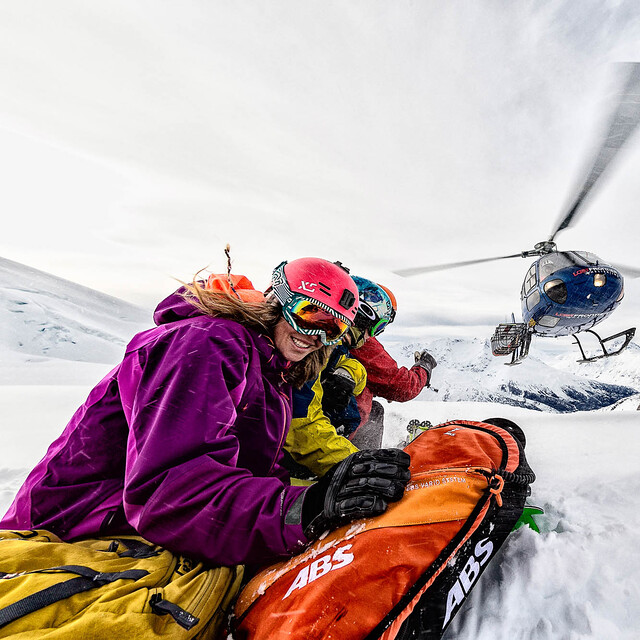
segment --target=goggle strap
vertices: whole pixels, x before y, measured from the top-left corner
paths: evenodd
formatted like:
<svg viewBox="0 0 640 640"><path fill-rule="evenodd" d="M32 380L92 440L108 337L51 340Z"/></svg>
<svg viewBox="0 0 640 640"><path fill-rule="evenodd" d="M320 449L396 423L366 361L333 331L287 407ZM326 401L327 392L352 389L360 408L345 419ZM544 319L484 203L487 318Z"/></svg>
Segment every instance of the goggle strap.
<svg viewBox="0 0 640 640"><path fill-rule="evenodd" d="M276 297L283 307L284 307L291 303L294 297L293 293L288 285L284 272L284 267L288 261L284 261L274 269L272 276L272 282L271 286Z"/></svg>

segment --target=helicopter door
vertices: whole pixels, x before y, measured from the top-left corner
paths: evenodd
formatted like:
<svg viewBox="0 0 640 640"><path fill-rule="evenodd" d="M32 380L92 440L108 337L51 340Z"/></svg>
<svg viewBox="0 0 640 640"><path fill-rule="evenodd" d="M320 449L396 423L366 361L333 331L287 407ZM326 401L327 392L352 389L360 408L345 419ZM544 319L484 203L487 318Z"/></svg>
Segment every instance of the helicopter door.
<svg viewBox="0 0 640 640"><path fill-rule="evenodd" d="M532 311L539 303L541 298L538 290L534 289L530 295L526 299L527 310Z"/></svg>

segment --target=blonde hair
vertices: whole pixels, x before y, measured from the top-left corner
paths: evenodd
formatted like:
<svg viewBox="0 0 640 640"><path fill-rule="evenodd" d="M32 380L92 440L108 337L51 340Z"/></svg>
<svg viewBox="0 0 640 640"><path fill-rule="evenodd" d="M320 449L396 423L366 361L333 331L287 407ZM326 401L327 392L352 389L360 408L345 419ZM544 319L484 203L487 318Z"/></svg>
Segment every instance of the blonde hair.
<svg viewBox="0 0 640 640"><path fill-rule="evenodd" d="M265 335L273 342L275 327L283 317L280 304L274 296L269 296L263 303L247 302L225 292L208 290L196 274L192 283L184 284L185 292L181 295L190 303L206 315L213 317L230 319L261 334ZM315 379L327 363L333 347L322 346L321 348L311 353L299 362L292 363L284 373L285 380L299 389L305 382Z"/></svg>

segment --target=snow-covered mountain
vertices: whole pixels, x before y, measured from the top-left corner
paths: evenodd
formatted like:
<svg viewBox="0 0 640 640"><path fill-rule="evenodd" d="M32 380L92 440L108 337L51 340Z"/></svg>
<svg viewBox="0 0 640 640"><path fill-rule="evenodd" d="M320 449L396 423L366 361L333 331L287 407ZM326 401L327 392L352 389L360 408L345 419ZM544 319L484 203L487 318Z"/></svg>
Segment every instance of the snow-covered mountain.
<svg viewBox="0 0 640 640"><path fill-rule="evenodd" d="M115 361L131 333L150 323L149 311L100 292L0 257L0 322L3 328L0 340L0 347L33 356L44 356L76 361L105 363Z"/></svg>
<svg viewBox="0 0 640 640"><path fill-rule="evenodd" d="M136 332L151 325L151 312L113 297L15 262L0 257L0 356L4 364L0 371L0 383L30 383L30 378L39 378L32 369L26 377L10 369L8 364L29 363L38 366L40 373L49 370L55 381L60 382L60 371L64 370L69 376L83 366L79 363L112 364L118 361L129 338Z"/></svg>
<svg viewBox="0 0 640 640"><path fill-rule="evenodd" d="M586 411L614 407L623 401L636 397L640 400L640 346L633 343L621 354L608 360L617 360L615 368L605 359L583 364L576 363L576 350L566 341L567 349L573 356L534 352L518 366L504 366L509 359L492 356L489 338L464 338L439 338L429 342L428 347L439 363L434 378L434 386L438 389L424 390L422 397L447 402L491 402L545 411L558 412ZM404 355L399 361L407 361L416 349L420 349L427 345L409 343L402 346L401 350Z"/></svg>

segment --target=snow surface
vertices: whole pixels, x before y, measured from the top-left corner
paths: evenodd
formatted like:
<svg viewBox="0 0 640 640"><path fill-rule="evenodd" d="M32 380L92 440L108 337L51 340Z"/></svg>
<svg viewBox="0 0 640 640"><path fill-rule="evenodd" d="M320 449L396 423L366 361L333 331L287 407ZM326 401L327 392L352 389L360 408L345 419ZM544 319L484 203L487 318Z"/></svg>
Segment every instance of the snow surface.
<svg viewBox="0 0 640 640"><path fill-rule="evenodd" d="M486 571L445 636L459 640L520 640L637 639L640 626L640 465L640 359L637 345L618 357L585 365L577 365L570 341L538 341L530 359L515 367L505 367L502 360L488 357L485 336L491 327L449 325L418 327L403 323L401 316L382 339L401 364L410 364L413 349L429 347L438 358L431 389L424 390L416 400L405 404L383 402L386 412L385 445L396 446L407 436L405 427L412 417L438 424L451 419L484 419L500 416L516 420L527 433L527 456L537 476L530 501L546 510L538 520L542 534L523 528L513 534ZM0 452L0 510L5 510L28 471L41 457L94 384L118 361L128 338L151 323L151 312L13 262L0 261L0 295L3 333L0 348L3 365L0 380ZM596 410L580 411L576 398L583 394L587 405L596 382L631 390L630 394ZM541 395L541 389L556 394L553 409ZM637 298L628 305L635 314L640 306Z"/></svg>

